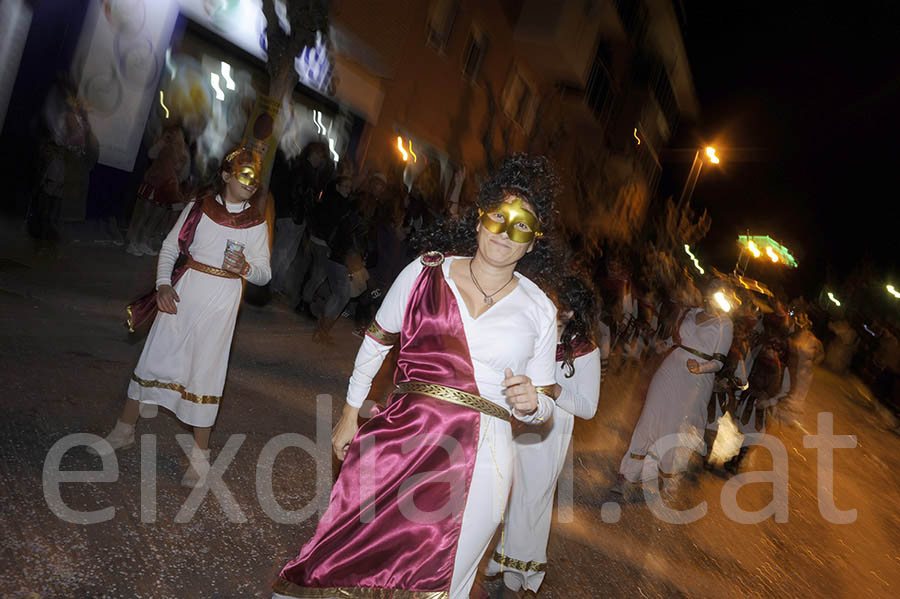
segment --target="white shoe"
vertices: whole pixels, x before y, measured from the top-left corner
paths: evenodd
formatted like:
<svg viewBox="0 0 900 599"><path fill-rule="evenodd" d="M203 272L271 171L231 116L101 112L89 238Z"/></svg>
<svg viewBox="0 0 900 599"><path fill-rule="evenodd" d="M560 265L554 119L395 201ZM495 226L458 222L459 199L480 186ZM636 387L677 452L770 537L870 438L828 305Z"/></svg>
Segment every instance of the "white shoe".
<svg viewBox="0 0 900 599"><path fill-rule="evenodd" d="M118 420L113 430L101 441L87 446L87 451L95 455L102 456L109 455L119 449L126 449L134 444L134 425L130 425Z"/></svg>
<svg viewBox="0 0 900 599"><path fill-rule="evenodd" d="M149 255L154 256L159 254L158 250L153 249L150 245L146 243L142 243L139 247L141 252L145 255Z"/></svg>
<svg viewBox="0 0 900 599"><path fill-rule="evenodd" d="M206 478L210 468L209 460L210 450L202 450L194 447L191 455L189 459L189 466L182 479L180 484L185 487L194 488L202 486L206 484Z"/></svg>
<svg viewBox="0 0 900 599"><path fill-rule="evenodd" d="M143 253L139 246L133 243L129 243L124 250L129 254L135 256L142 256Z"/></svg>

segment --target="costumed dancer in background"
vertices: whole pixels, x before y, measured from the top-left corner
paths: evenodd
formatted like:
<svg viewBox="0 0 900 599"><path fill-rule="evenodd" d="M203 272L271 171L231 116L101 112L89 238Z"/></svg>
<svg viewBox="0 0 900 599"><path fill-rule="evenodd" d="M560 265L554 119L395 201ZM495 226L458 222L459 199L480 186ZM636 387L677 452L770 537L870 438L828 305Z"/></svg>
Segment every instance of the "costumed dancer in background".
<svg viewBox="0 0 900 599"><path fill-rule="evenodd" d="M712 392L715 375L724 365L732 340L732 323L713 295L721 291L721 285L717 280L709 288L704 298L704 308L694 308L683 313L672 337L672 345L667 356L652 378L643 409L632 436L629 447L620 464L618 478L612 492L622 493L626 482L636 484L662 476L666 480L667 493L677 487L676 475L685 469L692 447L700 451L703 445L702 436L707 415L707 405ZM666 450L666 441L675 442L669 435L677 435L680 446ZM657 446L658 441L665 445Z"/></svg>
<svg viewBox="0 0 900 599"><path fill-rule="evenodd" d="M784 402L783 407L786 413L796 420L802 419L805 409L807 395L812 382L814 368L824 361L825 354L823 344L811 331L812 323L807 314L796 308L792 310L795 330L789 339L789 354L788 363L792 381L792 386L790 394L790 401Z"/></svg>
<svg viewBox="0 0 900 599"><path fill-rule="evenodd" d="M786 363L787 346L784 338L770 337L765 343L754 362L749 377L749 389L740 393L737 407L734 414L737 426L741 434L746 435L757 433L765 433L767 421L782 400L790 401L791 378ZM738 472L742 461L750 450L750 446L744 444L736 456L725 463L725 469L734 475Z"/></svg>
<svg viewBox="0 0 900 599"><path fill-rule="evenodd" d="M145 173L142 184L138 187L137 198L127 234L126 252L135 256L154 255L158 253L149 243L156 231L162 226L173 206L181 203L180 181L187 177L186 169L189 165L189 156L182 127L177 122L167 125L162 135L148 151L148 156L154 161Z"/></svg>
<svg viewBox="0 0 900 599"><path fill-rule="evenodd" d="M544 577L547 564L547 543L549 538L556 485L570 447L575 418L592 419L596 411L600 393L601 371L600 352L593 339L593 317L597 312L595 296L580 277L568 276L557 293L557 311L556 384L552 392L556 400L552 419L542 426L519 434L515 440L516 455L512 490L501 543L497 546L487 568L487 575L503 574L504 585L502 598L517 598L522 589L537 593Z"/></svg>
<svg viewBox="0 0 900 599"><path fill-rule="evenodd" d="M358 352L343 414L331 437L335 452L344 462L332 492L331 501L313 536L274 582L275 597L433 597L467 599L480 561L506 508L512 476L513 446L511 420L532 424L546 421L553 413L553 400L535 387L555 385L556 308L539 287L516 268L551 282L560 268L543 235L552 227L557 181L546 158L517 155L505 159L480 190L477 208L460 221L446 221L421 241L441 251L428 252L407 266L391 286ZM399 344L394 392L386 408L358 428L358 412L385 357L394 344Z"/></svg>
<svg viewBox="0 0 900 599"><path fill-rule="evenodd" d="M271 277L267 227L253 200L259 184L260 159L248 150L238 149L227 156L221 176L223 183L220 193L210 189L188 205L165 240L158 260L156 290L128 307L130 329L138 327L152 319L153 324L129 385L124 409L113 431L103 440L91 446L94 453L105 454L132 445L140 403L160 405L172 411L178 419L194 428L194 444L188 469L182 480L183 485L192 487L203 484L209 465L208 442L211 428L217 416L225 381L231 344L242 293L242 279L263 286ZM179 256L187 260L180 266L175 266Z"/></svg>

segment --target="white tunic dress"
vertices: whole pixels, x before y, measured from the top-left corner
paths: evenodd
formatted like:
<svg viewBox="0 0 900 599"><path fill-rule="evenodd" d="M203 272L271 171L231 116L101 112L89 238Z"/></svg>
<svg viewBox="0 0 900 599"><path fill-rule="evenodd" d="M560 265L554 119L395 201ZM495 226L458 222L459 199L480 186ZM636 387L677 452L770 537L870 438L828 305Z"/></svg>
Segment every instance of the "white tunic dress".
<svg viewBox="0 0 900 599"><path fill-rule="evenodd" d="M456 298L464 328L480 396L509 410L503 391L504 370L509 367L515 373L528 375L535 386L547 386L555 384L556 307L534 283L517 273L517 287L476 319L471 317L459 290L450 277L450 266L456 258L447 257L441 266L445 280ZM460 532L449 595L449 599L468 599L481 558L487 549L507 505L512 476L514 454L510 423L482 413L476 458ZM417 258L403 270L392 285L376 316L377 323L387 332L399 332L402 328L408 299L423 265ZM361 406L370 389L372 382L390 348L366 337L357 356L347 395L347 404L356 407ZM527 423L550 419L554 408L553 400L539 393L539 408L532 416L519 419Z"/></svg>
<svg viewBox="0 0 900 599"><path fill-rule="evenodd" d="M215 422L224 387L231 344L242 292L242 280L215 276L188 268L174 287L180 299L176 314L157 313L126 394L130 399L162 406L173 412L179 420L191 426L210 427ZM197 262L217 267L222 266L227 240L233 240L245 244L244 254L251 267L246 279L254 284L263 285L270 279L268 233L265 223L243 229L230 228L217 223L204 214L198 224L189 252ZM160 251L157 273L157 286L171 283L172 270L178 255L178 235L193 206L193 202L187 206L166 238ZM239 212L243 207L225 204L229 212Z"/></svg>
<svg viewBox="0 0 900 599"><path fill-rule="evenodd" d="M512 490L502 540L496 547L494 555L487 568L488 576L503 572L505 585L514 590L525 589L537 592L544 578L547 559L547 544L551 526L553 502L557 481L563 468L570 446L575 417L590 419L595 415L599 398L601 378L601 350L596 349L574 360L574 375L567 377L569 370L562 361L557 363L556 381L563 389L555 404L552 420L544 425L518 435L515 439L516 456Z"/></svg>
<svg viewBox="0 0 900 599"><path fill-rule="evenodd" d="M672 475L685 468L692 446L702 447L702 432L707 416L707 409L716 373L724 365L718 360L706 361L685 349L676 347L666 358L652 379L641 415L633 433L629 448L622 460L619 471L628 481L635 482L656 477L658 468L665 475ZM732 322L725 316L714 317L698 325L696 318L701 309L692 309L684 318L679 329L681 344L711 356L715 354L727 355L732 339ZM700 363L702 374L691 374L686 365L690 358Z"/></svg>

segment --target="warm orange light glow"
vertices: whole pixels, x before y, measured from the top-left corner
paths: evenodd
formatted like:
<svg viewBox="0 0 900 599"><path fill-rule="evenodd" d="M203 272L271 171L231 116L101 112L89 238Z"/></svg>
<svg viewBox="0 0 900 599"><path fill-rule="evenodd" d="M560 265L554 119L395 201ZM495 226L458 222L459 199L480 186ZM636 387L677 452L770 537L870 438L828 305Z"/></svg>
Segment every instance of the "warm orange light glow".
<svg viewBox="0 0 900 599"><path fill-rule="evenodd" d="M417 162L417 155L413 152L412 147L411 140L408 140L409 154L411 154L413 158L414 162Z"/></svg>
<svg viewBox="0 0 900 599"><path fill-rule="evenodd" d="M716 155L716 150L712 147L708 146L705 150L708 157L710 161L714 164L719 164L720 160Z"/></svg>
<svg viewBox="0 0 900 599"><path fill-rule="evenodd" d="M761 252L756 245L754 241L750 240L748 243L748 248L751 253L757 258L761 256Z"/></svg>
<svg viewBox="0 0 900 599"><path fill-rule="evenodd" d="M402 156L403 161L408 161L409 156L405 148L404 150L402 137L398 136L397 139L397 147Z"/></svg>
<svg viewBox="0 0 900 599"><path fill-rule="evenodd" d="M772 261L772 262L777 263L779 260L778 256L770 246L766 246L766 252L768 256Z"/></svg>
<svg viewBox="0 0 900 599"><path fill-rule="evenodd" d="M638 131L637 127L635 127L633 132L634 140L635 138L637 142L637 146L641 144L641 140L638 136Z"/></svg>

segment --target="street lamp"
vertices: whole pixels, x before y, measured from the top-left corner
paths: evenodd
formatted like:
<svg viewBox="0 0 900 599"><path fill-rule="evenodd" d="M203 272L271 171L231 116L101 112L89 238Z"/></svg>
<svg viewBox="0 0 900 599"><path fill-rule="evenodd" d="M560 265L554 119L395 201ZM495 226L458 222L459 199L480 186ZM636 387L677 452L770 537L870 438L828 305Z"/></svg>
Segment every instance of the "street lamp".
<svg viewBox="0 0 900 599"><path fill-rule="evenodd" d="M713 164L719 164L720 160L716 153L715 148L708 146L706 148L696 150L690 173L686 181L679 200L679 207L690 201L692 195L701 171L704 161L700 154L702 150L708 161Z"/></svg>

